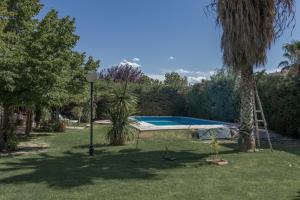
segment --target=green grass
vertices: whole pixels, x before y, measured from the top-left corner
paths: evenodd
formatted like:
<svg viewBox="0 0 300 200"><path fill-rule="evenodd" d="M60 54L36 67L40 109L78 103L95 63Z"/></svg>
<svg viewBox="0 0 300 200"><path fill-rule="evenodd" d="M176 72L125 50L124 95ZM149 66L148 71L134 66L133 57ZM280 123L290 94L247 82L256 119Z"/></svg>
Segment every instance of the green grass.
<svg viewBox="0 0 300 200"><path fill-rule="evenodd" d="M88 199L115 200L119 199L142 200L207 199L216 200L253 199L257 200L264 199L280 200L291 199L300 199L300 147L281 148L272 153L267 150L256 153L238 153L233 148L235 144L224 144L221 148L221 157L230 161L229 165L220 167L206 164L205 159L211 157L211 151L209 145L184 137L178 137L178 131L175 137L160 137L163 133L154 133L159 136L148 139L144 139L139 142L139 149L135 150L135 143L124 146L114 147L106 146L104 136L107 126L97 126L95 132L95 155L92 159L87 156L89 136L88 129L82 130L69 130L65 133L39 135L32 139L42 142L49 143L50 147L46 153L6 157L0 157L0 199L6 200L13 199L31 200L36 199ZM173 161L166 161L162 159L166 145L177 160Z"/></svg>

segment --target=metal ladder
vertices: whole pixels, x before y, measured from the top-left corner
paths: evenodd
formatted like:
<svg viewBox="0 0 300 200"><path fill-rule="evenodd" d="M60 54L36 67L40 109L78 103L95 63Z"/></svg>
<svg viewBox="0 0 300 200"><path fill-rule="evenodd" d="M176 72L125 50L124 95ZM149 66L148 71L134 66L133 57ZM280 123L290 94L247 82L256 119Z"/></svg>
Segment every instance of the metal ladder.
<svg viewBox="0 0 300 200"><path fill-rule="evenodd" d="M258 93L255 81L254 82L254 94L255 92L254 99L254 118L255 132L257 144L257 145L260 149L261 144L260 141L260 131L264 132L266 134L269 145L270 150L273 151L273 149L269 132L267 128L267 124L263 110L260 98L258 94ZM261 118L258 117L259 113ZM258 110L257 108L258 105Z"/></svg>

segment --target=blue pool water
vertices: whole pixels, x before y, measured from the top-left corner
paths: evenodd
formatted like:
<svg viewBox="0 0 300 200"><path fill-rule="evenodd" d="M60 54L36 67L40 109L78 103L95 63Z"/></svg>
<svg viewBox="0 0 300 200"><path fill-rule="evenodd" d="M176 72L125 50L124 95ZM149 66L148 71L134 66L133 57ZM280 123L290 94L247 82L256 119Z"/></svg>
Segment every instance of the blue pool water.
<svg viewBox="0 0 300 200"><path fill-rule="evenodd" d="M153 125L159 126L163 126L182 125L221 125L225 123L215 121L200 119L188 117L175 117L167 116L169 117L151 116L136 116L131 118L137 121L141 121L149 123Z"/></svg>

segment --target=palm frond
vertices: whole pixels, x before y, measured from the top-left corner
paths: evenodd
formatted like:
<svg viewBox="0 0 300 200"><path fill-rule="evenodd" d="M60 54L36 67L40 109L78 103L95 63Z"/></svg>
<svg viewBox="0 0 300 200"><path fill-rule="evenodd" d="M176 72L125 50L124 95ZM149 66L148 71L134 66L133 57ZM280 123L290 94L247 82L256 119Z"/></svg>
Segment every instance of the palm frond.
<svg viewBox="0 0 300 200"><path fill-rule="evenodd" d="M286 61L281 61L278 66L278 68L283 68L289 66L290 66L290 65L289 61L285 60Z"/></svg>
<svg viewBox="0 0 300 200"><path fill-rule="evenodd" d="M295 12L294 4L294 0L257 0L253 1L245 0L212 0L211 6L212 10L215 10L217 14L217 23L222 27L223 31L221 42L221 47L223 51L223 55L224 65L232 66L237 70L239 70L241 66L249 66L265 64L267 51L270 47L272 43L282 32L285 28L290 26L293 24Z"/></svg>

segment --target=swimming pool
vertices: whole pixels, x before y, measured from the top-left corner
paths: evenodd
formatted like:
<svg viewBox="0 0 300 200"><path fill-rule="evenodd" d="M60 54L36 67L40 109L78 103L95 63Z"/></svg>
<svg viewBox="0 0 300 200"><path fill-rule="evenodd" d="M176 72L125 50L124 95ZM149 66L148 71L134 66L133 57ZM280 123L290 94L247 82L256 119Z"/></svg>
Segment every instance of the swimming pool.
<svg viewBox="0 0 300 200"><path fill-rule="evenodd" d="M141 121L146 122L157 126L161 126L180 125L220 125L225 123L214 121L201 119L186 117L176 117L166 116L168 117L161 116L163 117L157 116L137 116L132 118L138 121Z"/></svg>
<svg viewBox="0 0 300 200"><path fill-rule="evenodd" d="M217 128L224 127L226 123L216 121L201 119L188 117L174 116L135 116L131 117L131 119L136 122L132 125L140 130L157 130L178 129L189 129L208 128Z"/></svg>

